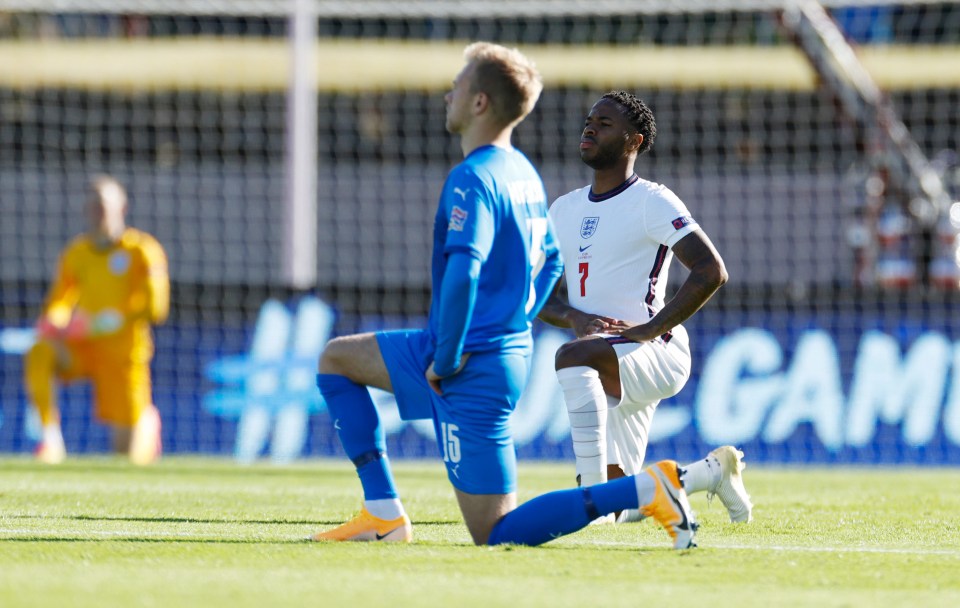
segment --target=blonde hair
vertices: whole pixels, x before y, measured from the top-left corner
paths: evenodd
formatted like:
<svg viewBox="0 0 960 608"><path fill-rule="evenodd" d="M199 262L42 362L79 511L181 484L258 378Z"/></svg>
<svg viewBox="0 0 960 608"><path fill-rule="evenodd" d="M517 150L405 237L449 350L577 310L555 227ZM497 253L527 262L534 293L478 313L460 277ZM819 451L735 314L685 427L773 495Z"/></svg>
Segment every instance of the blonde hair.
<svg viewBox="0 0 960 608"><path fill-rule="evenodd" d="M471 77L471 92L483 92L489 97L494 116L498 118L505 124L512 124L520 122L533 110L543 88L542 79L534 63L516 48L510 48L487 42L476 42L466 47L464 54L466 61L473 66Z"/></svg>

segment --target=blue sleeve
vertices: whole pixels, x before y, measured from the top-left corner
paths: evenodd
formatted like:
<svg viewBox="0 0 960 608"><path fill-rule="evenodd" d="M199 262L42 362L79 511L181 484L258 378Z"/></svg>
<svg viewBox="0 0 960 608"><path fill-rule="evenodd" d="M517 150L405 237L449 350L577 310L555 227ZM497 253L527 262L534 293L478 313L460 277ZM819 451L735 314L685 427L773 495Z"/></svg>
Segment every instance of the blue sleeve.
<svg viewBox="0 0 960 608"><path fill-rule="evenodd" d="M437 343L434 358L434 372L439 376L444 377L454 374L459 366L467 331L476 300L481 266L481 262L475 256L462 252L456 252L449 255L440 291L438 311L438 328Z"/></svg>
<svg viewBox="0 0 960 608"><path fill-rule="evenodd" d="M483 262L487 259L493 244L496 227L489 188L476 174L461 165L451 173L446 182L440 199L449 222L443 253L466 252Z"/></svg>
<svg viewBox="0 0 960 608"><path fill-rule="evenodd" d="M544 231L540 247L542 251L540 260L532 270L533 278L531 284L533 302L527 301L527 321L532 323L548 300L563 272L563 258L560 254L560 247L557 241L557 233L553 225L553 220L544 210Z"/></svg>
<svg viewBox="0 0 960 608"><path fill-rule="evenodd" d="M535 289L536 297L533 307L527 314L528 319L531 323L535 319L546 302L555 289L556 284L563 272L563 264L560 256L559 251L555 251L552 255L548 257L542 270L535 279L533 284Z"/></svg>

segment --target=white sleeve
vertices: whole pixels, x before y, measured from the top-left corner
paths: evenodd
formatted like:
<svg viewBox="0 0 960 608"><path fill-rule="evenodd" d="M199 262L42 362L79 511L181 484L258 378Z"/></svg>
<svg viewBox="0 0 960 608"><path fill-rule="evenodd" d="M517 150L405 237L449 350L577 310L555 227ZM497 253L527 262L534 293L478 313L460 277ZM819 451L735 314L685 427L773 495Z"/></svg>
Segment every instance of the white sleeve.
<svg viewBox="0 0 960 608"><path fill-rule="evenodd" d="M556 199L548 208L548 214L554 226L555 232L559 240L560 233L559 231L562 221L562 212L564 197L562 196Z"/></svg>
<svg viewBox="0 0 960 608"><path fill-rule="evenodd" d="M557 198L549 207L548 210L548 214L554 222L558 221L556 219L558 211L557 202L561 199Z"/></svg>
<svg viewBox="0 0 960 608"><path fill-rule="evenodd" d="M645 225L648 236L659 243L671 247L686 235L698 230L699 226L682 201L669 189L662 187L659 192L650 196L645 207Z"/></svg>

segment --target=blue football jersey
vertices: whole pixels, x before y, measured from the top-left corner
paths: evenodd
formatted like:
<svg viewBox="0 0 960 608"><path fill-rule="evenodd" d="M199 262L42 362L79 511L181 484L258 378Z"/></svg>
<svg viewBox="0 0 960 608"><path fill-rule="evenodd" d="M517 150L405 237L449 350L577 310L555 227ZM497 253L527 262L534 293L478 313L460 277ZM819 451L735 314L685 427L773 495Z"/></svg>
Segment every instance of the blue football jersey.
<svg viewBox="0 0 960 608"><path fill-rule="evenodd" d="M474 150L449 173L443 188L435 220L432 265L433 293L430 318L430 329L435 338L438 334L437 312L445 305L440 296L448 253L465 252L482 262L474 311L469 323L463 348L463 352L477 352L518 347L530 348L530 321L536 313L537 295L534 291L533 280L547 263L552 274L560 264L558 247L549 215L545 187L535 168L519 150L487 145Z"/></svg>

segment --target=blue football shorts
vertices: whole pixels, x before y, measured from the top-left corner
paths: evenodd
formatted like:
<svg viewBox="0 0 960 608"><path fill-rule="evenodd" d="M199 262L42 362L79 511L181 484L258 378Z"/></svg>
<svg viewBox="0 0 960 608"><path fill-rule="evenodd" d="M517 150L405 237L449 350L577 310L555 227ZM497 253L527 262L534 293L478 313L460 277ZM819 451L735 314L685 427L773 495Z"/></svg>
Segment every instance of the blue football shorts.
<svg viewBox="0 0 960 608"><path fill-rule="evenodd" d="M420 330L380 332L376 334L381 353L391 380L401 417L405 420L432 418L441 456L447 469L449 480L456 489L469 494L503 494L516 492L516 454L509 423L509 418L527 381L530 367L529 350L498 351L486 353L473 353L464 368L457 374L441 381L442 396L438 396L428 384L424 374L433 360L434 348L427 331Z"/></svg>

